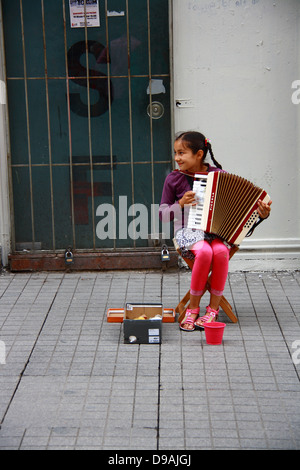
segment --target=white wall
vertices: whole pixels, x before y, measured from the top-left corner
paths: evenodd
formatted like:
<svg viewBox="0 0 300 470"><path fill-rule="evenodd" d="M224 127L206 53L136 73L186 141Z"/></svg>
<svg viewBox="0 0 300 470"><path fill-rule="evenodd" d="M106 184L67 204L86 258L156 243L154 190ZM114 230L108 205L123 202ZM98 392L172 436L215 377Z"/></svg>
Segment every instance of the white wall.
<svg viewBox="0 0 300 470"><path fill-rule="evenodd" d="M191 100L179 108L175 107L175 132L192 129L203 131L211 140L215 155L226 170L244 177L267 190L273 201L271 217L259 227L252 237L243 241L240 251L252 259L265 260L265 266L285 269L287 267L299 268L300 233L299 208L300 195L299 188L300 140L299 136L300 106L292 103L292 83L300 78L300 0L173 0L174 42L174 98ZM268 262L275 257L278 261L268 266Z"/></svg>

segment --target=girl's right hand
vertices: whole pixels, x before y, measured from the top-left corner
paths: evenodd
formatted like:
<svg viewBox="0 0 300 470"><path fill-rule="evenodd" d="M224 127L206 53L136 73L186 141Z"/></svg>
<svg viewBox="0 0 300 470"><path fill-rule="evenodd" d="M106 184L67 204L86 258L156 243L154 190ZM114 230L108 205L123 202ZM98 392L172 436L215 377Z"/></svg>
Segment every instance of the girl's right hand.
<svg viewBox="0 0 300 470"><path fill-rule="evenodd" d="M195 192L193 191L187 191L179 201L178 201L181 207L184 208L185 205L194 205L196 204L195 197Z"/></svg>

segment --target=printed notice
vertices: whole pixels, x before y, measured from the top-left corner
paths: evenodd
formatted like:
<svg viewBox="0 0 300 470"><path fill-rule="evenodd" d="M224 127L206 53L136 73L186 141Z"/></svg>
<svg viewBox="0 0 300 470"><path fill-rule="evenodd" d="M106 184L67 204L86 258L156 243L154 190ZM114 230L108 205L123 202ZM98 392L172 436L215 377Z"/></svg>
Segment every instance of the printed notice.
<svg viewBox="0 0 300 470"><path fill-rule="evenodd" d="M149 336L159 336L159 329L148 329L148 332Z"/></svg>
<svg viewBox="0 0 300 470"><path fill-rule="evenodd" d="M69 0L70 12L70 23L72 28L79 28L87 26L88 27L100 27L99 0Z"/></svg>
<svg viewBox="0 0 300 470"><path fill-rule="evenodd" d="M149 336L149 344L156 344L160 343L160 337L158 336Z"/></svg>
<svg viewBox="0 0 300 470"><path fill-rule="evenodd" d="M160 334L159 329L148 329L148 341L150 344L159 343L160 343Z"/></svg>

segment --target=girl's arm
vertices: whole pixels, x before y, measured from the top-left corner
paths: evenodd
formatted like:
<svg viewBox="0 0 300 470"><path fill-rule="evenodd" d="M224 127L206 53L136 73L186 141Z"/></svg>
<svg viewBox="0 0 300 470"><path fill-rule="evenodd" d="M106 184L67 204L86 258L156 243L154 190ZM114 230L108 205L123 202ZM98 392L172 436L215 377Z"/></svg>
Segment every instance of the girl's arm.
<svg viewBox="0 0 300 470"><path fill-rule="evenodd" d="M161 200L159 208L159 216L162 222L168 222L181 217L182 215L182 209L176 196L176 189L170 173L167 177L164 184Z"/></svg>
<svg viewBox="0 0 300 470"><path fill-rule="evenodd" d="M267 218L268 218L270 214L272 201L271 200L267 203L265 203L259 200L258 203L258 211L259 217L257 221L249 231L246 236L246 237L250 237L253 233L256 227Z"/></svg>

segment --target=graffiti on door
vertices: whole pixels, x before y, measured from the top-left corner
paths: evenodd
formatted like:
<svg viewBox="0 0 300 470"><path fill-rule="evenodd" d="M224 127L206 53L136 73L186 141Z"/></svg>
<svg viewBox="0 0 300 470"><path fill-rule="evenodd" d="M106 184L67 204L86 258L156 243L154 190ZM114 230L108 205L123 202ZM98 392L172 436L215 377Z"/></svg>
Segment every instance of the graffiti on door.
<svg viewBox="0 0 300 470"><path fill-rule="evenodd" d="M94 56L98 63L107 63L107 49L97 41L89 40L87 41L80 41L74 44L68 51L68 72L71 80L83 87L87 87L89 83L90 89L98 91L98 99L96 103L90 105L90 117L96 117L101 115L108 111L109 107L109 99L112 104L113 98L113 87L110 79L109 86L107 77L104 73L98 70L90 69L87 71L86 67L81 64L81 57L91 53ZM73 112L79 116L88 117L89 115L89 106L83 102L80 96L80 93L70 93L70 107ZM89 77L88 82L86 78L81 77Z"/></svg>

